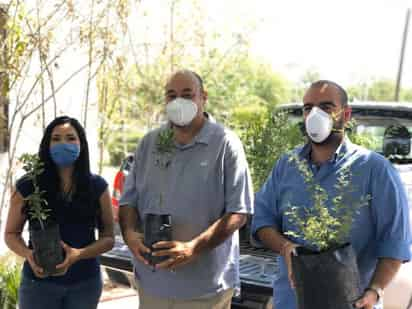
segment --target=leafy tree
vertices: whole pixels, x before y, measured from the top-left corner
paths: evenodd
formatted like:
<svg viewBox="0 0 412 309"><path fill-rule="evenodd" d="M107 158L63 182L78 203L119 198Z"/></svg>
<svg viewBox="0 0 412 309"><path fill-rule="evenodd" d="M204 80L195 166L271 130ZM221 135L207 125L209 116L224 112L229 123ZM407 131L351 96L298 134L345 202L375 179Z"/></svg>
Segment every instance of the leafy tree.
<svg viewBox="0 0 412 309"><path fill-rule="evenodd" d="M401 88L400 96L400 100L403 101L412 102L412 88L406 88L408 89L403 88L402 90Z"/></svg>
<svg viewBox="0 0 412 309"><path fill-rule="evenodd" d="M2 188L0 204L0 216L12 183L17 163L16 156L24 127L28 123L44 130L47 118L51 119L65 112L57 99L62 90L69 86L71 81L85 78L83 83L84 87L75 91L85 93L84 101L80 102L78 110L81 111L83 124L86 128L90 104L89 93L96 76L106 62L113 56L118 44L118 35L122 33L122 27L127 16L129 0L96 0L82 1L78 0L28 1L13 0L0 7L0 28L2 53L0 59L1 118L6 118L6 130L8 134L7 168L2 171ZM73 54L77 56L86 54L87 62L72 61ZM58 70L64 66L66 70L64 74ZM67 66L67 59L71 60ZM9 103L10 96L12 104Z"/></svg>
<svg viewBox="0 0 412 309"><path fill-rule="evenodd" d="M320 79L320 74L316 69L312 68L305 71L304 71L299 80L294 86L293 88L293 92L291 96L291 101L294 102L301 102L304 95L310 84Z"/></svg>
<svg viewBox="0 0 412 309"><path fill-rule="evenodd" d="M166 33L159 43L143 38L150 38L151 28L143 23L146 17L148 21L154 12L144 7L138 14L142 20L144 30L141 37L131 38L128 47L132 57L119 57L109 62L99 76L99 107L103 121L100 130L102 148L110 144L109 154L119 156L113 153L122 148L132 131L144 132L158 125L164 118L164 85L171 72L180 68L188 68L197 72L203 77L209 99L206 109L219 121L229 125L231 121L231 111L237 107L256 104L260 106L273 106L280 102L287 102L289 95L289 84L278 74L274 73L267 64L259 63L249 57L248 32L223 34L207 27L200 1L193 0L183 1L171 0L166 3L169 7L169 18L162 22ZM123 148L124 156L128 150Z"/></svg>
<svg viewBox="0 0 412 309"><path fill-rule="evenodd" d="M252 177L254 190L258 191L266 180L275 164L282 154L298 145L303 143L304 139L299 127L298 123L290 121L287 114L278 110L274 110L263 107L249 108L240 107L233 112L232 121L233 127L239 134L244 146Z"/></svg>
<svg viewBox="0 0 412 309"><path fill-rule="evenodd" d="M257 62L251 58L246 54L236 55L227 58L223 66L215 68L212 72L210 67L204 68L200 70L204 77L209 96L208 110L217 118L223 122L230 123L230 112L238 107L245 106L264 106L268 108L272 108L278 104L287 102L290 92L290 86L284 78L272 70L269 65Z"/></svg>
<svg viewBox="0 0 412 309"><path fill-rule="evenodd" d="M395 92L395 83L390 80L386 79L381 79L383 80L378 80L373 82L370 86L368 92L368 99L374 101L393 101L394 96Z"/></svg>
<svg viewBox="0 0 412 309"><path fill-rule="evenodd" d="M351 100L355 99L359 100L368 101L394 101L395 91L396 86L394 80L382 78L383 79L375 79L370 83L364 82L348 87L348 94ZM412 101L412 89L408 88L402 88L400 92L400 101Z"/></svg>

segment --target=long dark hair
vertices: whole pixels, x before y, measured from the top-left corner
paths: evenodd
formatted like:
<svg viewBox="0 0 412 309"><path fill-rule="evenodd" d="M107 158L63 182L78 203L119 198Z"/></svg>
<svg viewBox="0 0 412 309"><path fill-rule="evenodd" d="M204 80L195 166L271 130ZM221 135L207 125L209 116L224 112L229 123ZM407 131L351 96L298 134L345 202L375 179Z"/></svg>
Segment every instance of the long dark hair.
<svg viewBox="0 0 412 309"><path fill-rule="evenodd" d="M73 174L73 183L76 188L76 196L87 199L90 197L90 192L91 188L90 183L90 178L91 174L90 169L88 144L84 128L82 126L76 119L66 116L62 116L56 118L47 126L40 144L39 151L39 158L44 164L44 172L40 175L39 182L40 188L46 191L47 199L56 200L61 190L61 181L58 173L58 169L56 165L53 161L50 155L50 145L53 129L57 126L69 123L76 131L80 140L80 152L79 157L75 162Z"/></svg>

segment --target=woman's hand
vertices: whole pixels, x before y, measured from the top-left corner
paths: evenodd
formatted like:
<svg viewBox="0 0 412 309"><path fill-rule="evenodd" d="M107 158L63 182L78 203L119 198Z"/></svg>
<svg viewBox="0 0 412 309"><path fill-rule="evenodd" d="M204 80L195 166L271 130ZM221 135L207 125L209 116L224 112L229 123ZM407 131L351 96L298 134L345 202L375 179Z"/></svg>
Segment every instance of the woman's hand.
<svg viewBox="0 0 412 309"><path fill-rule="evenodd" d="M57 265L56 264L56 268L59 272L59 275L64 275L67 271L71 265L72 265L80 259L81 249L72 248L62 241L61 240L61 244L65 252L65 260L61 263Z"/></svg>
<svg viewBox="0 0 412 309"><path fill-rule="evenodd" d="M373 309L374 305L378 303L378 297L377 293L373 292L374 291L366 290L360 299L356 301L355 305L355 309L356 308Z"/></svg>
<svg viewBox="0 0 412 309"><path fill-rule="evenodd" d="M28 250L26 255L25 257L31 268L36 277L41 278L45 278L46 276L42 268L36 264L33 253L33 250Z"/></svg>

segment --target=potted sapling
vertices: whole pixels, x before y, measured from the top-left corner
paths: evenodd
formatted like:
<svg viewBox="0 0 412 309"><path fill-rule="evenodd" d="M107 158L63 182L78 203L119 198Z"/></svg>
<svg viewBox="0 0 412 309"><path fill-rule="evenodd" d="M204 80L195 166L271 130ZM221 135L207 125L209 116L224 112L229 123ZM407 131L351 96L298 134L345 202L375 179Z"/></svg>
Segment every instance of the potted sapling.
<svg viewBox="0 0 412 309"><path fill-rule="evenodd" d="M51 216L51 211L44 196L46 192L40 190L38 182L39 176L44 172L43 164L36 154L25 154L21 155L20 160L23 164L23 168L26 173L23 177L23 181L27 180L31 182L33 190L29 195L24 198L25 204L24 208L29 221L30 242L33 250L34 261L43 269L45 276L55 275L59 275L60 270L56 270L56 266L64 261L64 251L61 242L59 227L57 223Z"/></svg>
<svg viewBox="0 0 412 309"><path fill-rule="evenodd" d="M161 179L160 190L158 198L158 211L155 213L146 213L144 219L144 245L152 251L156 250L152 247L156 242L163 241L172 241L172 216L166 212L164 207L165 199L164 197L166 188L166 172L171 163L171 161L175 151L174 132L171 128L161 129L158 135L156 142L156 149L154 153L155 159L155 164L161 171ZM150 253L146 254L146 258L153 267L157 264L168 259L168 256L154 256Z"/></svg>
<svg viewBox="0 0 412 309"><path fill-rule="evenodd" d="M339 171L336 183L334 187L335 195L331 196L316 182L306 160L300 160L297 155L292 155L290 161L295 163L297 168L304 180L312 205L307 207L302 207L291 205L286 213L288 220L295 228L286 232L286 235L303 240L306 245L297 247L292 257L292 263L298 307L300 309L330 308L339 309L353 309L353 304L361 295L359 274L355 252L349 240L353 221L359 213L361 208L369 204L370 196L362 196L356 199L353 198L355 191L351 181L352 176L349 168L343 168ZM331 207L326 207L328 202Z"/></svg>

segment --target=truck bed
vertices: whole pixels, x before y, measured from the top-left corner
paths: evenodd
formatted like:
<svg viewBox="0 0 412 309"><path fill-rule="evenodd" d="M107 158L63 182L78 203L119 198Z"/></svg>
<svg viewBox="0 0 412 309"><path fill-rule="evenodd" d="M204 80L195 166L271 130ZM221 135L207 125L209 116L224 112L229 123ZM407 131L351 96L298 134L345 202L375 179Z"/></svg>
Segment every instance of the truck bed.
<svg viewBox="0 0 412 309"><path fill-rule="evenodd" d="M277 258L275 254L263 248L255 248L245 241L240 243L240 266L241 296L232 298L232 308L250 308L261 309L270 307L270 302L272 294L272 283L278 268ZM131 254L127 247L120 236L116 236L114 248L110 251L102 255L100 259L102 265L113 270L120 271L129 274L133 274L133 268L131 260Z"/></svg>

